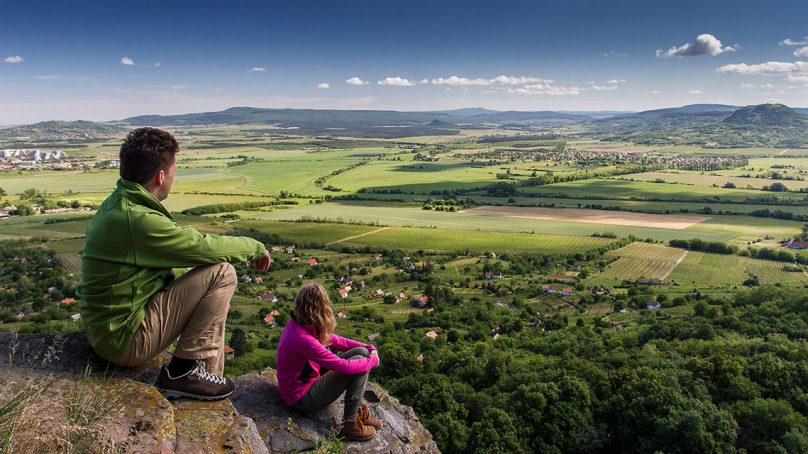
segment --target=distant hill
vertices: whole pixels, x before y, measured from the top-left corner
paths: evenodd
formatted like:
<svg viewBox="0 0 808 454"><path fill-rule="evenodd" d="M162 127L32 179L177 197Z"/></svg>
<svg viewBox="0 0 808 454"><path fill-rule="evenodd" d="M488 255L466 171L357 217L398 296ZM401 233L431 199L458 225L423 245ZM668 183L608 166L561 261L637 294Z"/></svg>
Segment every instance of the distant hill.
<svg viewBox="0 0 808 454"><path fill-rule="evenodd" d="M108 138L121 137L127 133L127 129L119 126L80 120L78 121L48 121L27 125L8 128L0 129L0 138L6 138L29 137L32 139L79 139Z"/></svg>
<svg viewBox="0 0 808 454"><path fill-rule="evenodd" d="M563 113L552 111L505 111L493 113L473 115L469 118L476 121L492 123L533 122L562 121L570 122L579 121L588 121L593 118L587 115Z"/></svg>
<svg viewBox="0 0 808 454"><path fill-rule="evenodd" d="M697 145L709 148L737 148L760 147L785 148L804 148L808 146L808 118L781 104L764 104L739 108L723 105L696 105L642 112L636 115L620 117L598 121L592 124L593 131L599 134L607 140L631 142L644 145Z"/></svg>
<svg viewBox="0 0 808 454"><path fill-rule="evenodd" d="M624 136L628 134L639 134L656 133L664 131L671 131L683 128L691 128L718 123L726 118L740 107L720 104L695 104L686 106L649 110L630 114L618 115L607 118L597 119L592 122L592 127L595 132L606 134L616 134Z"/></svg>
<svg viewBox="0 0 808 454"><path fill-rule="evenodd" d="M637 113L633 111L616 111L606 110L604 111L558 111L559 113L586 116L595 119L600 119L613 117L620 116L631 115Z"/></svg>
<svg viewBox="0 0 808 454"><path fill-rule="evenodd" d="M460 128L476 128L509 123L529 124L534 123L564 123L589 121L593 118L585 115L547 111L527 112L510 111L498 112L480 108L462 109L445 112L410 112L367 110L272 109L248 107L235 107L222 111L163 116L149 115L128 118L118 123L133 126L186 126L229 124L264 124L284 128L296 128L299 133L336 134L334 130L340 130L340 135L354 135L364 137L402 137L410 135L456 134Z"/></svg>
<svg viewBox="0 0 808 454"><path fill-rule="evenodd" d="M285 129L294 128L296 133L307 134L336 134L346 136L381 138L392 138L425 135L453 135L459 132L454 123L467 122L464 117L432 112L408 112L365 110L271 109L269 108L235 107L222 111L163 116L157 115L149 115L128 118L119 122L132 126L197 126L229 124L234 125L256 124L269 125Z"/></svg>
<svg viewBox="0 0 808 454"><path fill-rule="evenodd" d="M632 114L619 116L621 118L637 117L647 119L656 118L689 116L698 117L725 117L731 114L740 108L739 106L716 104L695 104L678 107L657 109L644 111Z"/></svg>
<svg viewBox="0 0 808 454"><path fill-rule="evenodd" d="M424 125L436 119L452 122L463 118L435 112L407 112L372 110L326 110L304 109L280 109L245 107L235 107L223 111L161 116L162 115L147 115L128 118L122 122L135 126L156 126L167 125L180 126L226 124L272 124L282 127L317 128L349 128L375 126L411 126Z"/></svg>
<svg viewBox="0 0 808 454"><path fill-rule="evenodd" d="M796 127L808 125L808 118L799 114L794 110L782 104L763 104L744 107L736 111L722 122L728 126L742 127Z"/></svg>
<svg viewBox="0 0 808 454"><path fill-rule="evenodd" d="M436 119L427 124L427 126L431 127L442 128L453 128L457 127L457 125L438 119Z"/></svg>
<svg viewBox="0 0 808 454"><path fill-rule="evenodd" d="M488 114L494 114L500 111L491 110L483 108L476 107L474 108L465 108L449 110L440 111L436 111L433 113L439 113L458 116L468 116Z"/></svg>

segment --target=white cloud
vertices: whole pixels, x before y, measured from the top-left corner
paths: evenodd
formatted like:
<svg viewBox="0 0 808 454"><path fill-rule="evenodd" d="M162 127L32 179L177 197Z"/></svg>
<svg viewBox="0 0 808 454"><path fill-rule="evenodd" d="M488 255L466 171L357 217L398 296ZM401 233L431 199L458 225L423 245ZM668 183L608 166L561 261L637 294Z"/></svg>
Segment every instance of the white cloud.
<svg viewBox="0 0 808 454"><path fill-rule="evenodd" d="M760 85L748 83L743 83L739 86L742 88L750 89L761 88L766 88L770 89L775 87L771 83L761 84Z"/></svg>
<svg viewBox="0 0 808 454"><path fill-rule="evenodd" d="M396 76L397 77L388 77L382 80L377 81L377 85L401 86L412 86L416 84L407 79Z"/></svg>
<svg viewBox="0 0 808 454"><path fill-rule="evenodd" d="M627 54L625 53L614 51L608 51L603 54L604 57L610 57L619 58L627 56Z"/></svg>
<svg viewBox="0 0 808 454"><path fill-rule="evenodd" d="M808 75L788 75L786 78L787 81L792 82L804 82L808 83Z"/></svg>
<svg viewBox="0 0 808 454"><path fill-rule="evenodd" d="M254 67L250 69L246 72L254 73L257 72L266 72L266 68L262 67Z"/></svg>
<svg viewBox="0 0 808 454"><path fill-rule="evenodd" d="M151 65L151 67L156 68L157 68L161 67L161 63L158 61Z"/></svg>
<svg viewBox="0 0 808 454"><path fill-rule="evenodd" d="M317 88L322 89L326 89L330 88L330 84L326 83L319 83L317 86Z"/></svg>
<svg viewBox="0 0 808 454"><path fill-rule="evenodd" d="M447 78L440 78L432 79L431 83L437 85L460 86L484 86L491 85L491 82L487 79L483 79L479 78L475 79L470 79L453 75Z"/></svg>
<svg viewBox="0 0 808 454"><path fill-rule="evenodd" d="M518 76L519 77L502 75L491 79L491 82L496 84L513 85L531 84L538 83L543 83L548 84L553 82L553 80L546 79L542 79L530 77Z"/></svg>
<svg viewBox="0 0 808 454"><path fill-rule="evenodd" d="M794 56L799 58L802 57L808 57L808 46L804 47L802 47L798 49L796 49L793 53Z"/></svg>
<svg viewBox="0 0 808 454"><path fill-rule="evenodd" d="M663 92L659 90L652 90L651 89L650 94L660 94Z"/></svg>
<svg viewBox="0 0 808 454"><path fill-rule="evenodd" d="M728 52L734 52L739 46L723 46L720 40L710 34L701 34L693 42L684 44L678 47L674 46L665 51L660 49L656 51L657 57L663 57L667 58L677 56L681 57L688 56L698 56L708 54L714 56Z"/></svg>
<svg viewBox="0 0 808 454"><path fill-rule="evenodd" d="M431 83L436 85L459 86L480 86L503 85L522 85L540 83L551 83L554 81L531 77L519 76L511 76L501 75L490 79L478 78L472 79L453 75L447 78L440 78L432 79Z"/></svg>
<svg viewBox="0 0 808 454"><path fill-rule="evenodd" d="M361 78L355 76L346 80L346 83L350 85L368 85L369 83L370 82L361 79Z"/></svg>
<svg viewBox="0 0 808 454"><path fill-rule="evenodd" d="M704 93L700 90L696 89L697 90L691 90L687 93L692 94L700 94Z"/></svg>
<svg viewBox="0 0 808 454"><path fill-rule="evenodd" d="M731 64L722 66L717 69L718 72L726 74L759 75L799 74L804 73L808 74L808 62L801 61L791 62L786 62L770 61L765 63L749 65L744 63L736 64Z"/></svg>
<svg viewBox="0 0 808 454"><path fill-rule="evenodd" d="M22 57L18 55L13 55L15 56L10 56L6 57L3 61L6 63L15 64L20 63L24 61L23 57Z"/></svg>
<svg viewBox="0 0 808 454"><path fill-rule="evenodd" d="M122 59L121 57L120 63L127 66L131 66L134 65L134 62L131 58L127 57L123 57Z"/></svg>
<svg viewBox="0 0 808 454"><path fill-rule="evenodd" d="M589 84L593 90L598 91L608 91L617 90L621 84L626 82L625 79L611 79L606 82L602 85L599 85L593 82L589 82Z"/></svg>
<svg viewBox="0 0 808 454"><path fill-rule="evenodd" d="M49 80L60 79L64 77L61 75L38 75L33 77L38 80Z"/></svg>
<svg viewBox="0 0 808 454"><path fill-rule="evenodd" d="M429 80L425 78L423 79L418 82L420 86L421 85L428 84L429 82Z"/></svg>
<svg viewBox="0 0 808 454"><path fill-rule="evenodd" d="M572 95L576 96L587 90L576 86L571 87L555 86L545 83L526 85L523 87L514 89L510 88L506 91L511 94L526 95L539 95L562 96Z"/></svg>
<svg viewBox="0 0 808 454"><path fill-rule="evenodd" d="M780 46L801 46L808 45L808 37L806 37L802 39L804 40L793 40L789 38L784 39L784 40L779 43Z"/></svg>

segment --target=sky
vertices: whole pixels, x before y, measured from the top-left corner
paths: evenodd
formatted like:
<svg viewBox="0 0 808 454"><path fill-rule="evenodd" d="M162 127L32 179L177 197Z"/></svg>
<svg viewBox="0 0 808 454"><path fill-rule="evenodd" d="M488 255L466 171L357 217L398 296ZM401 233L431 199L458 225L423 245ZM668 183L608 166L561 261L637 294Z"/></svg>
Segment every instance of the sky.
<svg viewBox="0 0 808 454"><path fill-rule="evenodd" d="M279 108L429 110L481 107L497 110L634 111L699 103L746 105L777 101L793 107L808 107L808 9L803 1L637 1L633 0L497 1L310 1L306 0L222 1L65 1L9 0L3 4L0 31L0 125L21 124L47 120L117 120L137 115L214 111L236 106Z"/></svg>

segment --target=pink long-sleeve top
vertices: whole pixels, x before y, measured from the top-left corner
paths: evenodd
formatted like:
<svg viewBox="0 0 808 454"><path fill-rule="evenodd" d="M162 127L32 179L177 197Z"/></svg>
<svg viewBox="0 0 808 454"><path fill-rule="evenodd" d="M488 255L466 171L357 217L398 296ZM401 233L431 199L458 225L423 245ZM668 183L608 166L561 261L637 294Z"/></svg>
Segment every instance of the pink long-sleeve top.
<svg viewBox="0 0 808 454"><path fill-rule="evenodd" d="M341 358L320 343L316 336L316 328L311 325L301 324L291 318L286 324L280 338L277 351L276 366L278 383L282 401L287 407L291 407L300 400L319 377L321 367L345 375L358 375L369 371L378 365L378 358L374 356L351 360ZM362 343L333 334L330 339L330 347L338 351L346 351L356 347L364 347L371 351L377 349L372 345Z"/></svg>

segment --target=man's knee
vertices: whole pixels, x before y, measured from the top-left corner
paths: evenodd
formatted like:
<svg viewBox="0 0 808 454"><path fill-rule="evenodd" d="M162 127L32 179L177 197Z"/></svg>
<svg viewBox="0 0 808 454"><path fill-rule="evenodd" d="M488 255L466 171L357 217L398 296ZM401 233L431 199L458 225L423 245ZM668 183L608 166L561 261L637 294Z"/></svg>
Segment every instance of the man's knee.
<svg viewBox="0 0 808 454"><path fill-rule="evenodd" d="M220 275L223 282L234 287L237 285L237 275L236 271L234 267L231 263L227 262L223 262L216 265L220 268Z"/></svg>

